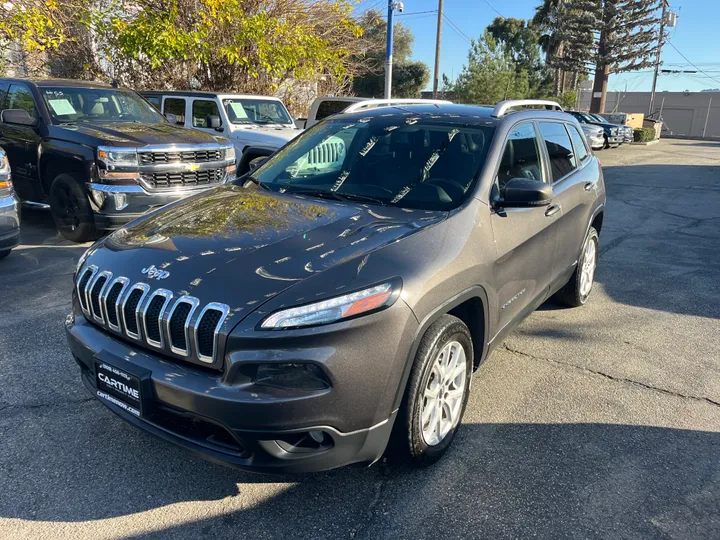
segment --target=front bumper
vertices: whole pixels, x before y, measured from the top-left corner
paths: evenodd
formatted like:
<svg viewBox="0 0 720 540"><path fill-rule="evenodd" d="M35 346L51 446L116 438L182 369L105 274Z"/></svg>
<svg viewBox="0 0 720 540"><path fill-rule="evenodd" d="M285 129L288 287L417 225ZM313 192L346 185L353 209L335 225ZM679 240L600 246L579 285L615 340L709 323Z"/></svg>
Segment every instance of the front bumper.
<svg viewBox="0 0 720 540"><path fill-rule="evenodd" d="M87 187L95 216L95 224L98 229L109 230L115 229L136 219L153 210L192 195L197 194L222 184L217 183L190 189L159 191L148 191L140 185L117 185L93 183L88 183ZM233 181L235 177L227 179L225 183Z"/></svg>
<svg viewBox="0 0 720 540"><path fill-rule="evenodd" d="M14 248L19 244L20 238L20 200L13 194L0 198L0 251L5 251Z"/></svg>
<svg viewBox="0 0 720 540"><path fill-rule="evenodd" d="M68 341L74 357L80 366L84 385L97 397L96 362L100 361L130 373L146 373L148 405L140 418L105 400L100 400L114 412L134 425L209 460L249 471L279 473L320 471L355 463L372 463L381 457L388 442L397 412L396 398L400 388L411 340L418 327L405 303L397 303L383 312L353 321L343 330L291 338L298 347L293 347L284 339L259 338L261 342L226 355L224 370L216 371L180 361L172 361L143 348L131 345L87 322L83 316L76 313L66 320ZM311 391L262 387L243 375L246 366L259 362L312 362L322 366L329 382L329 388ZM312 433L321 433L322 444L307 443ZM399 344L397 348L386 346L391 339ZM303 348L298 339L308 344Z"/></svg>
<svg viewBox="0 0 720 540"><path fill-rule="evenodd" d="M602 149L605 143L603 135L596 136L592 136L586 135L586 137L590 145L593 150Z"/></svg>
<svg viewBox="0 0 720 540"><path fill-rule="evenodd" d="M620 134L615 136L608 136L607 141L608 145L612 146L615 145L619 145L623 143L623 138Z"/></svg>

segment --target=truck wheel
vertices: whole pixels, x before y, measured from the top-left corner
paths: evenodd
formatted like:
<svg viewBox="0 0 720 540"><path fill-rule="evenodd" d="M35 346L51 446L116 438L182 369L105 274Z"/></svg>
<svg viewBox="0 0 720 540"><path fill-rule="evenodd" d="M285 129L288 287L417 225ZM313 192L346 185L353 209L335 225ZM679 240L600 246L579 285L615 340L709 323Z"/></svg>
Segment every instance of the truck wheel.
<svg viewBox="0 0 720 540"><path fill-rule="evenodd" d="M592 227L590 227L580 255L578 259L578 263L574 272L569 281L561 290L556 293L555 298L561 303L570 307L578 307L584 305L587 301L592 289L598 257L598 251L599 239L597 231Z"/></svg>
<svg viewBox="0 0 720 540"><path fill-rule="evenodd" d="M93 213L87 196L80 182L68 174L60 174L53 181L50 189L49 198L52 216L57 228L62 235L69 240L82 243L96 239L99 235L95 227Z"/></svg>
<svg viewBox="0 0 720 540"><path fill-rule="evenodd" d="M396 421L388 450L388 458L417 467L427 466L439 460L451 445L461 421L468 398L472 369L473 347L470 333L466 325L459 319L450 315L443 315L428 329L420 342L401 407Z"/></svg>
<svg viewBox="0 0 720 540"><path fill-rule="evenodd" d="M603 147L604 149L608 149L610 148L609 139L607 135L604 135L604 143Z"/></svg>

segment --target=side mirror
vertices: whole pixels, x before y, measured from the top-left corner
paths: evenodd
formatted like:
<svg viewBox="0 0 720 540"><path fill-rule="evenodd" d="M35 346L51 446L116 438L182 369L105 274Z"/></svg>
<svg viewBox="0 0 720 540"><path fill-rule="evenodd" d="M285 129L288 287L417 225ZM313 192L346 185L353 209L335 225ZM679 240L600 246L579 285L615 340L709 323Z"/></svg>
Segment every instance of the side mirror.
<svg viewBox="0 0 720 540"><path fill-rule="evenodd" d="M257 169L259 167L267 161L269 157L267 156L260 156L250 161L249 165L250 171Z"/></svg>
<svg viewBox="0 0 720 540"><path fill-rule="evenodd" d="M207 115L206 120L206 124L208 128L216 129L217 130L221 129L221 120L219 116L217 115Z"/></svg>
<svg viewBox="0 0 720 540"><path fill-rule="evenodd" d="M170 122L172 124L179 124L178 117L174 114L170 113L166 113L165 116L169 123Z"/></svg>
<svg viewBox="0 0 720 540"><path fill-rule="evenodd" d="M23 109L5 109L0 114L0 119L3 123L29 126L33 126L36 124L37 120L29 115L27 111Z"/></svg>
<svg viewBox="0 0 720 540"><path fill-rule="evenodd" d="M545 206L549 205L552 201L554 194L551 186L543 181L524 178L513 178L505 184L505 190L504 198L497 201L496 206L510 208L533 207Z"/></svg>

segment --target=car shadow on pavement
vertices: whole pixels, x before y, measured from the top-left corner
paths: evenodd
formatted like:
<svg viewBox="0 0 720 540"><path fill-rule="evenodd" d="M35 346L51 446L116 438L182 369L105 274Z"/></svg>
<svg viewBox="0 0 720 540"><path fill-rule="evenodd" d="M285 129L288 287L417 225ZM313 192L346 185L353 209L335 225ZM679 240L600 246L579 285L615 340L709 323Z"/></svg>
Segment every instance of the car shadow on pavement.
<svg viewBox="0 0 720 540"><path fill-rule="evenodd" d="M45 276L52 275L73 274L76 262L91 243L79 244L68 241L58 233L49 212L43 210L22 208L21 238L20 245L14 249L8 257L0 262L0 276L12 276L13 282L30 278L35 275L40 273Z"/></svg>
<svg viewBox="0 0 720 540"><path fill-rule="evenodd" d="M717 159L717 166L695 165L636 165L604 168L608 198L607 209L600 239L600 255L596 279L612 299L624 304L673 313L720 318L720 190L720 152L716 152L708 159Z"/></svg>
<svg viewBox="0 0 720 540"><path fill-rule="evenodd" d="M143 519L136 514L176 503L227 499L207 517L176 520L182 523L158 529L153 519L152 532L136 534L135 538L196 538L206 536L229 538L341 538L435 538L441 529L456 531L450 537L515 538L527 537L552 538L643 538L656 537L717 538L720 534L717 499L720 494L720 433L654 427L600 424L465 424L447 457L430 468L415 470L379 464L367 469L346 468L319 474L280 477L248 474L213 465L167 445L128 428L123 439L104 439L109 423L98 426L95 443L105 440L101 449L85 446L88 441L78 436L75 451L83 468L41 455L15 466L34 477L13 487L12 501L33 501L8 512L7 501L0 516L33 521L84 522L119 516ZM16 474L11 467L3 476Z"/></svg>

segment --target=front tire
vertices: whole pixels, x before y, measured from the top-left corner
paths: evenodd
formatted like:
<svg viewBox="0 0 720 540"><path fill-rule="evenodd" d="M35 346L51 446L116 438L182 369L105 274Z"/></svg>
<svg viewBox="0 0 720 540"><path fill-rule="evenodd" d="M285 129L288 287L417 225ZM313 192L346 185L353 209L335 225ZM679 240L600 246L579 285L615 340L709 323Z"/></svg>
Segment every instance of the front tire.
<svg viewBox="0 0 720 540"><path fill-rule="evenodd" d="M473 346L469 328L459 319L450 315L442 315L425 333L418 348L406 390L390 442L388 457L392 460L417 467L428 466L441 458L453 442L464 413L468 398L473 364Z"/></svg>
<svg viewBox="0 0 720 540"><path fill-rule="evenodd" d="M556 299L561 303L570 307L578 307L585 304L592 290L598 257L599 236L596 230L592 227L590 227L574 272L568 283L556 294Z"/></svg>
<svg viewBox="0 0 720 540"><path fill-rule="evenodd" d="M51 186L49 196L52 217L59 232L70 241L81 243L97 239L99 234L95 227L93 211L85 191L79 181L69 174L60 174L54 180Z"/></svg>

